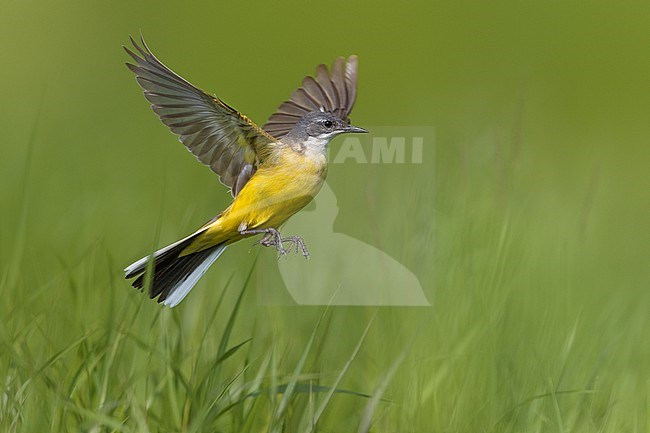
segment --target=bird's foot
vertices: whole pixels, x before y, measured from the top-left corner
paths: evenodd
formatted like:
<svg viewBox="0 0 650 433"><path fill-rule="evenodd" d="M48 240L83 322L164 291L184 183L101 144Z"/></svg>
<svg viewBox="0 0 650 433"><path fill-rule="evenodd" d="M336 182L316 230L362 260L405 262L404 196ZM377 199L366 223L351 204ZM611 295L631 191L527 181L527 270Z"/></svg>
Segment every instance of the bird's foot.
<svg viewBox="0 0 650 433"><path fill-rule="evenodd" d="M310 255L308 250L303 239L299 236L291 236L289 237L285 237L280 240L283 242L289 242L290 244L286 250L286 254L289 254L295 245L295 253L301 253L304 257L308 259Z"/></svg>
<svg viewBox="0 0 650 433"><path fill-rule="evenodd" d="M281 237L279 231L273 228L268 228L266 229L260 229L240 230L240 234L244 235L255 234L264 234L264 236L258 241L253 244L255 245L259 244L265 247L275 247L278 252L279 256L289 255L295 245L296 249L296 253L300 252L305 258L309 258L309 252L302 238L298 236ZM284 247L284 243L290 243L287 249Z"/></svg>
<svg viewBox="0 0 650 433"><path fill-rule="evenodd" d="M265 229L246 229L238 231L242 235L260 234L264 234L263 238L254 243L253 245L261 244L262 246L269 247L274 246L278 252L280 256L287 254L282 242L282 238L278 230L271 228Z"/></svg>
<svg viewBox="0 0 650 433"><path fill-rule="evenodd" d="M274 229L270 229L272 231L265 234L263 238L255 243L254 245L259 244L265 247L275 247L277 251L279 256L283 256L288 254L289 250L285 249L283 244L283 240L279 232Z"/></svg>

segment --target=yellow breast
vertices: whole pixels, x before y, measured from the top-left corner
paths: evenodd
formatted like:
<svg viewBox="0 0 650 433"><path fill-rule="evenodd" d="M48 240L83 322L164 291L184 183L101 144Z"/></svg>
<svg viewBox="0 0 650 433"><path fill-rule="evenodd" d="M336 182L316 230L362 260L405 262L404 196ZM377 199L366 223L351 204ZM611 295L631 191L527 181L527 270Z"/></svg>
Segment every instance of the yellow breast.
<svg viewBox="0 0 650 433"><path fill-rule="evenodd" d="M279 228L286 220L309 203L320 190L325 179L327 171L327 164L325 156L303 155L286 147L273 159L273 163L262 165L242 189L233 202L209 228L198 244L192 246L194 251L222 242L233 242L242 238L238 230L244 227L250 229Z"/></svg>

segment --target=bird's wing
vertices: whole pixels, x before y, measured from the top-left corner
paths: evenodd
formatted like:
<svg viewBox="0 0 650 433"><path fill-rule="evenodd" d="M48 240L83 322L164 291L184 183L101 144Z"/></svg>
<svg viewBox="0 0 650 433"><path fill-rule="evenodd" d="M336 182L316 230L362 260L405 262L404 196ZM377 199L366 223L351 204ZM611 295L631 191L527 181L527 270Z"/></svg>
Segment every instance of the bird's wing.
<svg viewBox="0 0 650 433"><path fill-rule="evenodd" d="M231 192L235 197L256 170L257 166L270 151L277 140L246 117L216 97L208 94L177 75L155 57L141 36L141 46L131 38L131 42L138 54L125 47L126 52L133 58L135 64L126 63L129 69L135 73L138 84L143 88L145 98L152 103L151 107L161 120L179 139L197 159L218 174L222 183L231 188Z"/></svg>
<svg viewBox="0 0 650 433"><path fill-rule="evenodd" d="M281 138L288 133L299 120L306 114L313 111L328 111L347 121L356 99L358 62L357 56L353 55L346 60L342 57L337 58L332 67L331 72L323 63L317 67L315 77L308 76L303 79L302 86L293 93L290 98L279 106L275 113L271 115L263 129L274 137Z"/></svg>

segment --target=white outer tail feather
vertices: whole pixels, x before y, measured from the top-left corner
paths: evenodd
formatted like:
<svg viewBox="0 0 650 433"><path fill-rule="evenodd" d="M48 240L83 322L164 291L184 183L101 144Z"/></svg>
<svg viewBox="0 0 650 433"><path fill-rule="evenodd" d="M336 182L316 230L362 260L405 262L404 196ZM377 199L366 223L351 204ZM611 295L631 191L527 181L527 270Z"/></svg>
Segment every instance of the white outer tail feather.
<svg viewBox="0 0 650 433"><path fill-rule="evenodd" d="M225 250L227 246L225 245L219 245L215 247L214 251L210 253L202 263L198 266L183 280L182 280L170 290L169 294L163 302L163 304L172 308L179 304L196 284L201 277Z"/></svg>
<svg viewBox="0 0 650 433"><path fill-rule="evenodd" d="M211 253L189 274L170 289L167 298L162 303L172 308L180 303L187 295L206 271L218 258L226 248L226 245L217 245ZM202 232L204 227L196 232L178 241L164 247L150 255L144 257L133 263L124 269L127 278L140 274L145 271L149 261L158 259L159 257Z"/></svg>
<svg viewBox="0 0 650 433"><path fill-rule="evenodd" d="M191 235L186 237L163 248L154 252L153 254L146 256L133 263L124 269L125 275L128 275L133 273L138 272L144 271L150 258L153 256L154 259L157 258L164 253L172 249L180 244L184 242L188 239L196 235L197 232Z"/></svg>

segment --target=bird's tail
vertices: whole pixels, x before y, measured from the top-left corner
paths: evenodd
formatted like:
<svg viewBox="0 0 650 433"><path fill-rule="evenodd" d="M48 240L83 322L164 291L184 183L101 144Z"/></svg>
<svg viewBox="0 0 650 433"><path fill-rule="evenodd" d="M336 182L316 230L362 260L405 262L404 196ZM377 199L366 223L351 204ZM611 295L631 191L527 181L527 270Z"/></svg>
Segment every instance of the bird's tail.
<svg viewBox="0 0 650 433"><path fill-rule="evenodd" d="M150 285L149 294L152 299L159 296L157 302L173 307L180 303L210 266L223 252L226 248L226 244L219 244L208 249L180 257L181 252L202 232L200 231L190 236L157 251L150 256L145 257L137 261L125 269L125 279L137 277L132 283L133 287L140 289L144 288L147 272L147 266L152 256L153 262L153 273Z"/></svg>

